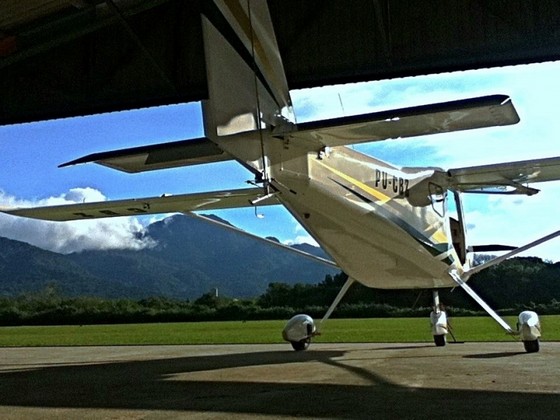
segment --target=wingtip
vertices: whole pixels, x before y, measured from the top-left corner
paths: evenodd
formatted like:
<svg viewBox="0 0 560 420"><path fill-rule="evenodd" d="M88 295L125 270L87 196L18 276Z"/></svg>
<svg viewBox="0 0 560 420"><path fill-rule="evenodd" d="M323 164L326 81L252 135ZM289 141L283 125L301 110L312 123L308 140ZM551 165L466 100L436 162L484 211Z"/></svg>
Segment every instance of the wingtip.
<svg viewBox="0 0 560 420"><path fill-rule="evenodd" d="M10 215L15 215L13 214L22 208L12 207L5 207L0 206L0 213L2 213Z"/></svg>
<svg viewBox="0 0 560 420"><path fill-rule="evenodd" d="M93 162L92 157L94 155L90 155L83 157L70 161L63 163L58 165L58 168L61 168L75 165L85 163Z"/></svg>
<svg viewBox="0 0 560 420"><path fill-rule="evenodd" d="M58 168L61 168L70 166L80 163L78 158L77 160L74 160L62 163L58 165Z"/></svg>

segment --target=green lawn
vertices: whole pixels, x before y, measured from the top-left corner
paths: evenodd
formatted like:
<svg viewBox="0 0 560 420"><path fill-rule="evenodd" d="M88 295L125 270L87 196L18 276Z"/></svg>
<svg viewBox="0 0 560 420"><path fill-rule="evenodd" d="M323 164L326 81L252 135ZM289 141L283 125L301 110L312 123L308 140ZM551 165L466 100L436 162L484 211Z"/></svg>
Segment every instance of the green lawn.
<svg viewBox="0 0 560 420"><path fill-rule="evenodd" d="M285 321L251 321L245 322L226 322L174 323L65 326L46 326L0 327L0 346L48 346L89 345L134 345L157 344L214 344L237 343L282 343L281 334ZM327 321L322 329L322 335L316 338L316 342L432 342L429 322L428 318L391 318L389 319L332 319ZM454 318L450 321L457 341L508 341L513 340L489 317L469 317L467 318ZM543 341L560 341L560 316L542 316ZM507 317L509 324L515 327L516 317ZM447 340L453 341L450 335Z"/></svg>

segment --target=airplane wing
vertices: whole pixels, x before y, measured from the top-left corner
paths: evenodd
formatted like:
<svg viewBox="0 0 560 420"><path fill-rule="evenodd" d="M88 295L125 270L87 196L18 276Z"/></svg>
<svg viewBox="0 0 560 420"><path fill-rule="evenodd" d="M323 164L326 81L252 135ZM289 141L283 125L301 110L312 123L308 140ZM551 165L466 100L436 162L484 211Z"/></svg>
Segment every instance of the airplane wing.
<svg viewBox="0 0 560 420"><path fill-rule="evenodd" d="M493 95L488 96L400 109L299 124L297 132L291 133L292 137L303 142L307 141L313 144L331 147L351 144L448 132L494 126L515 124L519 121L519 117L509 97L505 95Z"/></svg>
<svg viewBox="0 0 560 420"><path fill-rule="evenodd" d="M63 167L77 164L94 162L111 168L130 173L134 173L153 170L231 160L234 159L207 138L198 138L198 139L178 141L98 153L91 154L81 158L59 165L59 167Z"/></svg>
<svg viewBox="0 0 560 420"><path fill-rule="evenodd" d="M54 221L83 220L111 217L126 216L136 216L163 213L199 211L247 207L253 205L249 202L260 198L258 206L280 204L274 196L265 196L262 188L249 188L236 190L199 193L182 195L120 200L30 208L0 209L4 213L17 216Z"/></svg>
<svg viewBox="0 0 560 420"><path fill-rule="evenodd" d="M451 169L447 172L450 178L450 187L457 190L466 192L501 193L533 195L539 190L527 186L526 184L557 180L560 180L560 157L549 158L488 165Z"/></svg>

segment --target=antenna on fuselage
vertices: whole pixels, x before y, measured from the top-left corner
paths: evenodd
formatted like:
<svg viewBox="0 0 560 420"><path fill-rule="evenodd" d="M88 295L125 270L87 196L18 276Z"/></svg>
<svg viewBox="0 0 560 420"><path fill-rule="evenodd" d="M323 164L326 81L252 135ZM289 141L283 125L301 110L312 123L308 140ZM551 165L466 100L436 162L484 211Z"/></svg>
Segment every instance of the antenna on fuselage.
<svg viewBox="0 0 560 420"><path fill-rule="evenodd" d="M344 107L340 92L336 95L338 95L339 101L341 107L342 115L345 116L346 116Z"/></svg>

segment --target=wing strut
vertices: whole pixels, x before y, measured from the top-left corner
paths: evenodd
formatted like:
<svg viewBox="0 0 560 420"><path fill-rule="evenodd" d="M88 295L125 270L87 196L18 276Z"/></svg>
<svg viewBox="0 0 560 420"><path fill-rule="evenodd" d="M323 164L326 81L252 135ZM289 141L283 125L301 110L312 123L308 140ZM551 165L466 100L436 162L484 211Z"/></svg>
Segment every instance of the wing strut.
<svg viewBox="0 0 560 420"><path fill-rule="evenodd" d="M287 251L304 257L308 259L322 264L331 268L339 268L335 262L309 253L275 241L252 234L234 226L211 218L204 215L198 214L191 212L186 212L185 215L201 220L205 222L217 225L225 229L234 231L245 236L251 237L251 238Z"/></svg>
<svg viewBox="0 0 560 420"><path fill-rule="evenodd" d="M455 270L451 270L449 273L453 280L460 286L495 320L510 334L515 334L515 332L504 319L499 316L474 290L467 285L465 280L463 280L461 276Z"/></svg>
<svg viewBox="0 0 560 420"><path fill-rule="evenodd" d="M556 231L543 237L523 246L516 248L512 251L505 254L499 257L497 257L485 263L472 268L466 271L463 276L465 279L465 281L474 274L492 266L498 264L511 257L527 250L559 236L560 236L560 230Z"/></svg>
<svg viewBox="0 0 560 420"><path fill-rule="evenodd" d="M321 325L329 318L336 307L337 307L341 300L355 281L352 277L348 277L347 281L344 284L335 299L331 305L328 309L324 316L321 320L319 326L323 326Z"/></svg>
<svg viewBox="0 0 560 420"><path fill-rule="evenodd" d="M466 284L466 281L474 274L492 266L498 264L511 257L536 246L550 240L560 236L560 229L552 233L525 245L517 248L510 252L466 271L461 275L455 270L451 270L449 273L452 279L476 301L480 306L510 334L515 335L519 332L514 331L505 320L498 315L475 291Z"/></svg>

